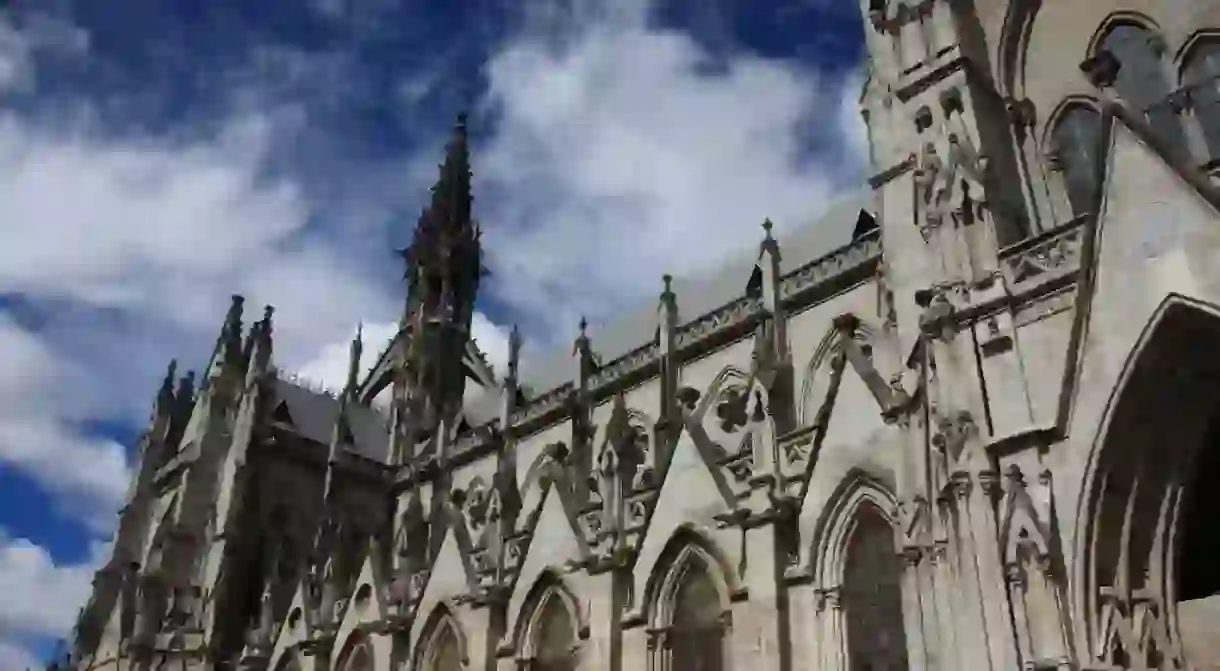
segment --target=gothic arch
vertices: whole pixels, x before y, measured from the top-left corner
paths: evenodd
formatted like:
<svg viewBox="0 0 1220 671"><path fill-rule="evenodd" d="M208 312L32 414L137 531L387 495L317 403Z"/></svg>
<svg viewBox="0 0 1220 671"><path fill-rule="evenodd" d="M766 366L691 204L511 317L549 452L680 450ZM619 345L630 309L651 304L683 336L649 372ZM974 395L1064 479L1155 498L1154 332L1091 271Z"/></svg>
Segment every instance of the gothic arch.
<svg viewBox="0 0 1220 671"><path fill-rule="evenodd" d="M357 631L349 635L342 648L334 668L338 671L372 671L376 670L374 651L371 640L365 635Z"/></svg>
<svg viewBox="0 0 1220 671"><path fill-rule="evenodd" d="M448 605L440 602L434 607L421 631L420 640L416 646L411 667L414 671L461 671L469 665L468 642L460 622Z"/></svg>
<svg viewBox="0 0 1220 671"><path fill-rule="evenodd" d="M1160 25L1151 17L1144 13L1132 11L1117 11L1110 14L1099 24L1090 39L1086 51L1086 57L1091 57L1097 55L1109 35L1117 28L1124 26L1137 27L1158 35L1163 35L1164 33Z"/></svg>
<svg viewBox="0 0 1220 671"><path fill-rule="evenodd" d="M859 469L854 469L844 479L831 499L815 537L814 574L820 600L815 627L823 643L821 666L828 668L880 668L897 670L908 668L902 589L903 570L898 551L895 515L898 503L889 486Z"/></svg>
<svg viewBox="0 0 1220 671"><path fill-rule="evenodd" d="M813 566L815 579L820 586L827 587L841 584L844 572L847 546L857 514L862 506L873 505L890 525L894 524L893 514L897 507L897 500L890 487L879 478L858 468L850 470L832 495L814 532Z"/></svg>
<svg viewBox="0 0 1220 671"><path fill-rule="evenodd" d="M575 669L575 648L579 641L587 638L589 634L587 615L569 587L557 570L549 568L544 570L529 591L523 603L515 625L514 638L518 668L530 670ZM566 652L567 657L556 659L562 656L555 653ZM567 650L558 650L563 645L569 646Z"/></svg>
<svg viewBox="0 0 1220 671"><path fill-rule="evenodd" d="M1035 0L1012 0L1008 4L999 42L997 64L997 73L1001 94L1017 99L1024 99L1025 59L1030 35L1042 2Z"/></svg>
<svg viewBox="0 0 1220 671"><path fill-rule="evenodd" d="M1178 85L1190 91L1190 103L1202 133L1209 159L1213 161L1220 159L1220 30L1210 29L1196 32L1184 44L1175 58L1178 77Z"/></svg>
<svg viewBox="0 0 1220 671"><path fill-rule="evenodd" d="M1214 354L1214 343L1220 336L1220 307L1172 294L1159 305L1130 352L1105 408L1089 455L1078 504L1073 567L1077 621L1082 623L1082 656L1093 662L1149 664L1156 668L1179 668L1184 663L1182 640L1179 634L1179 589L1193 589L1176 573L1199 559L1193 549L1217 533L1214 520L1203 534L1187 527L1194 505L1190 494L1206 497L1196 485L1198 477L1212 475L1220 445L1216 432L1220 391L1220 360ZM1216 561L1220 556L1203 553L1203 561ZM1205 474L1194 472L1204 463L1210 464Z"/></svg>
<svg viewBox="0 0 1220 671"><path fill-rule="evenodd" d="M689 528L680 528L670 539L649 579L645 596L650 625L648 647L653 660L649 668L716 670L723 669L728 653L732 612L726 566L714 545Z"/></svg>
<svg viewBox="0 0 1220 671"><path fill-rule="evenodd" d="M703 533L690 524L684 524L677 529L666 544L651 572L645 587L644 604L647 609L647 620L653 627L666 627L671 623L668 618L673 615L666 600L672 593L680 574L689 564L683 562L698 561L702 562L715 586L721 609L727 614L731 609L731 597L737 582L724 553Z"/></svg>
<svg viewBox="0 0 1220 671"><path fill-rule="evenodd" d="M1111 72L1113 81L1109 84L1118 94L1125 107L1145 119L1156 136L1174 152L1180 155L1187 150L1183 126L1179 117L1170 100L1175 83L1170 76L1169 57L1163 31L1150 17L1136 12L1117 12L1104 19L1090 41L1087 56L1096 59L1104 50L1119 64L1117 71Z"/></svg>
<svg viewBox="0 0 1220 671"><path fill-rule="evenodd" d="M1061 192L1059 205L1068 207L1073 217L1093 212L1100 200L1103 177L1100 168L1105 136L1104 117L1095 98L1083 96L1072 96L1060 102L1052 112L1043 130L1043 155L1051 158L1054 165L1051 169L1057 174L1047 176L1048 181Z"/></svg>

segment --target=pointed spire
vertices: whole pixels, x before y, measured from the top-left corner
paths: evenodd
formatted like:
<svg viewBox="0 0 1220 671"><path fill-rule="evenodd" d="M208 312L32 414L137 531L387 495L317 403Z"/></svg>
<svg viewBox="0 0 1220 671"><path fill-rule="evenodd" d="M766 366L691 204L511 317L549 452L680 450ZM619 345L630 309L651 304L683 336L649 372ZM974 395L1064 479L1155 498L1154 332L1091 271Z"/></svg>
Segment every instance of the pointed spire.
<svg viewBox="0 0 1220 671"><path fill-rule="evenodd" d="M586 317L582 315L578 325L579 333L574 342L573 354L584 353L588 350L590 342L587 333L588 323Z"/></svg>
<svg viewBox="0 0 1220 671"><path fill-rule="evenodd" d="M522 338L517 324L514 324L510 333L509 340L508 365L508 378L516 382L518 377L519 367L520 352L522 345Z"/></svg>
<svg viewBox="0 0 1220 671"><path fill-rule="evenodd" d="M176 374L178 363L176 359L171 359L168 365L167 370L158 394L157 405L162 408L169 408L173 402L174 396L174 387Z"/></svg>
<svg viewBox="0 0 1220 671"><path fill-rule="evenodd" d="M780 257L778 243L773 235L773 224L769 218L765 218L762 226L764 233L764 238L760 245L760 259L763 254L770 254L776 262Z"/></svg>
<svg viewBox="0 0 1220 671"><path fill-rule="evenodd" d="M362 355L362 337L363 325L361 320L358 324L356 333L351 343L349 351L349 367L347 380L344 392L344 396L349 396L354 395L358 385L359 368Z"/></svg>

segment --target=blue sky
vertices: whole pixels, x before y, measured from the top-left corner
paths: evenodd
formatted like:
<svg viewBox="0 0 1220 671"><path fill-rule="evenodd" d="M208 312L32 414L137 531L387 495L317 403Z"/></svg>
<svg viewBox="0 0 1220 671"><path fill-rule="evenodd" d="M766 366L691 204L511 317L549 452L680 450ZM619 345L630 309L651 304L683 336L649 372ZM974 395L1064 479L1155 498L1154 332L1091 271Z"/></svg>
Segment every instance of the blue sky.
<svg viewBox="0 0 1220 671"><path fill-rule="evenodd" d="M615 0L430 0L305 0L294 2L124 0L122 8L85 0L18 0L0 7L0 594L0 669L18 668L42 656L68 631L113 529L132 464L131 449L169 358L202 367L232 292L275 306L277 363L328 385L342 378L347 339L360 320L371 340L387 337L403 295L393 249L404 245L432 180L448 127L460 110L472 113L476 199L494 277L482 296L474 333L494 362L501 358L508 324L521 323L534 352L569 339L582 312L596 322L658 291L662 272L698 273L733 249L756 242L759 222L768 215L782 228L813 222L833 195L862 176L863 133L855 105L860 83L862 27L854 4L821 0Z"/></svg>

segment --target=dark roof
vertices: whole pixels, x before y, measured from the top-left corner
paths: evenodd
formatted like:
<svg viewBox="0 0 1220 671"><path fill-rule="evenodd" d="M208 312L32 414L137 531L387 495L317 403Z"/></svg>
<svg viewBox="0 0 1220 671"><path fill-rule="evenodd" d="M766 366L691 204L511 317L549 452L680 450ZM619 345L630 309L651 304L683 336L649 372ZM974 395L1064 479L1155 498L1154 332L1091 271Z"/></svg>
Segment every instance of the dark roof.
<svg viewBox="0 0 1220 671"><path fill-rule="evenodd" d="M288 420L295 431L303 437L325 445L329 445L339 411L339 404L337 399L325 393L309 389L291 381L277 380L275 389L276 397L273 414L278 421ZM388 418L376 409L356 403L348 404L347 415L356 454L384 463L388 458L389 439Z"/></svg>

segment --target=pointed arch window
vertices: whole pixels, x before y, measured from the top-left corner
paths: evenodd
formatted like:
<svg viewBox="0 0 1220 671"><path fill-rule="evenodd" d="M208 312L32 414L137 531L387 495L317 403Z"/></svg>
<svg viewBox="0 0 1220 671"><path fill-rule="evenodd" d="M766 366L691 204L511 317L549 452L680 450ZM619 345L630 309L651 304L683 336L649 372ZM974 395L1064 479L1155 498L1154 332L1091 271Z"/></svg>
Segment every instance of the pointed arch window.
<svg viewBox="0 0 1220 671"><path fill-rule="evenodd" d="M575 652L577 634L572 615L558 590L552 587L544 598L534 624L532 652L533 656L532 664L528 667L531 671L575 671L577 667L577 658Z"/></svg>
<svg viewBox="0 0 1220 671"><path fill-rule="evenodd" d="M1182 70L1183 85L1189 88L1193 110L1204 135L1210 161L1220 160L1220 39L1214 39L1203 43L1191 51Z"/></svg>
<svg viewBox="0 0 1220 671"><path fill-rule="evenodd" d="M432 615L432 621L425 631L430 633L425 634L415 668L419 671L463 671L465 667L465 654L456 621L448 611L442 607Z"/></svg>
<svg viewBox="0 0 1220 671"><path fill-rule="evenodd" d="M1170 100L1171 84L1163 58L1163 40L1159 34L1135 23L1118 23L1109 29L1099 47L1117 60L1118 68L1113 78L1113 86L1125 103L1146 117L1153 131L1168 147L1171 152L1183 154L1186 144L1178 114Z"/></svg>
<svg viewBox="0 0 1220 671"><path fill-rule="evenodd" d="M689 544L678 556L662 588L663 626L653 632L659 635L652 646L660 656L661 666L669 671L720 671L725 668L726 613L717 584L712 574L714 561L708 553L694 544Z"/></svg>
<svg viewBox="0 0 1220 671"><path fill-rule="evenodd" d="M1054 158L1053 166L1061 175L1063 185L1073 216L1079 216L1093 212L1100 196L1100 172L1098 163L1102 149L1102 121L1098 111L1084 105L1075 105L1068 110L1054 127L1051 136L1051 154Z"/></svg>
<svg viewBox="0 0 1220 671"><path fill-rule="evenodd" d="M840 596L846 628L849 669L853 671L904 671L909 668L903 616L902 593L902 567L894 543L894 531L889 521L874 504L866 503L858 508L846 548L842 587Z"/></svg>

